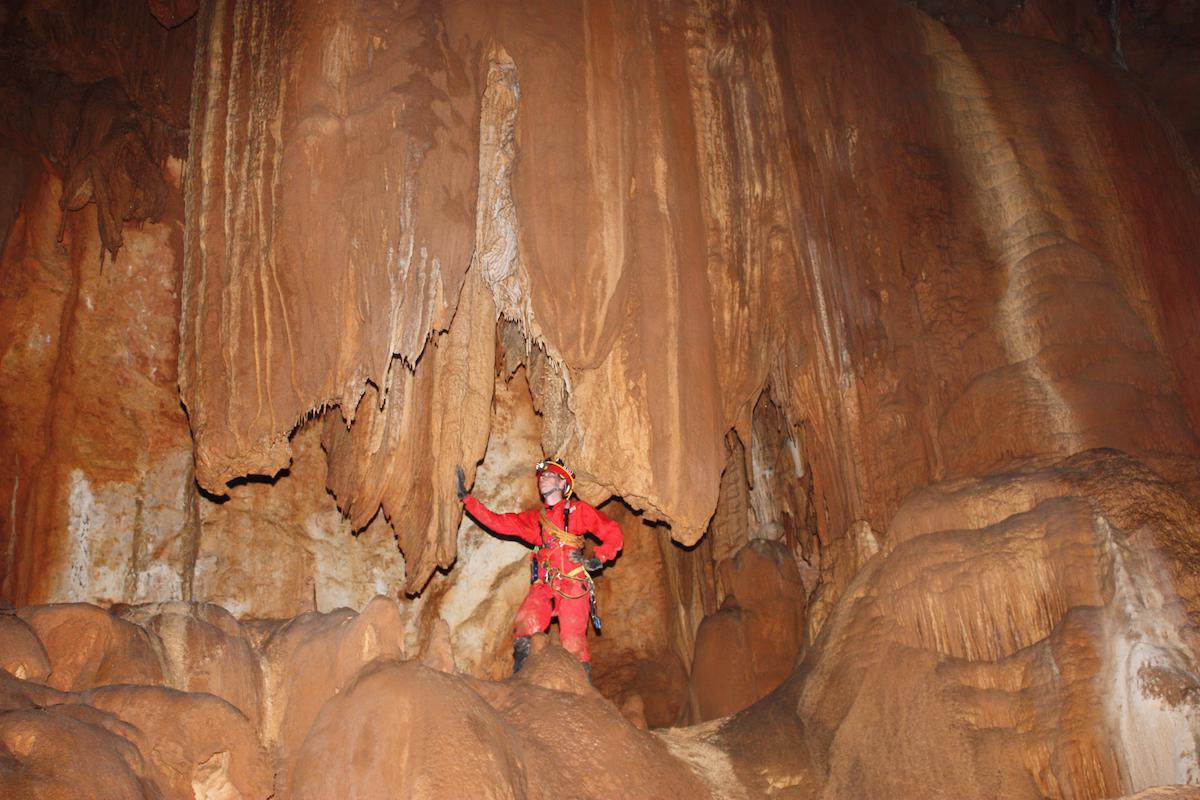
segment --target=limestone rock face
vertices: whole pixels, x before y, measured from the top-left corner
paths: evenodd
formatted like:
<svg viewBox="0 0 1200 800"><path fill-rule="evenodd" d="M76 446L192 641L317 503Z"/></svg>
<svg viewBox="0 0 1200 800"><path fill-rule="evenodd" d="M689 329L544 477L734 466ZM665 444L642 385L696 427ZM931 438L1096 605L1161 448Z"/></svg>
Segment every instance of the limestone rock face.
<svg viewBox="0 0 1200 800"><path fill-rule="evenodd" d="M103 0L95 3L14 3L0 21L0 45L6 65L0 76L1 160L4 176L0 216L0 438L0 506L4 517L0 593L17 604L90 600L137 601L184 596L191 534L186 501L191 480L191 443L176 389L182 207L174 188L185 141L177 134L186 124L194 32L185 26L168 33L148 14L127 14L127 4Z"/></svg>
<svg viewBox="0 0 1200 800"><path fill-rule="evenodd" d="M1101 59L1127 72L1132 80L1147 93L1180 133L1194 155L1200 154L1200 114L1186 98L1200 85L1200 64L1195 57L1196 42L1200 42L1200 14L1193 4L1158 1L1123 4L1095 4L1082 0L1067 2L1034 1L981 3L976 0L918 0L916 4L936 17L954 24L988 24L1006 31L1054 41Z"/></svg>
<svg viewBox="0 0 1200 800"><path fill-rule="evenodd" d="M597 690L621 708L631 703L650 728L666 727L677 723L687 702L687 669L692 653L678 653L678 620L685 604L674 593L667 575L671 544L665 531L647 526L624 506L614 501L601 509L621 526L625 536L625 546L618 560L595 577L598 609L603 621L603 635L592 634L590 646Z"/></svg>
<svg viewBox="0 0 1200 800"><path fill-rule="evenodd" d="M544 452L568 456L590 498L616 493L685 543L707 530L739 446L753 477L767 427L775 457L786 452L801 485L773 506L758 483L740 499L807 561L805 575L824 574L823 615L854 569L826 570L858 523L880 532L907 493L934 482L1102 446L1117 447L1184 481L1200 396L1187 366L1196 361L1195 191L1177 138L1142 97L1100 65L1051 43L987 30L948 27L905 5L877 0L842 16L821 4L427 4L409 13L383 3L343 6L285 0L213 6L195 25L200 56L192 101L180 278L172 174L162 224L140 230L68 216L69 260L55 250L56 206L72 177L40 176L22 152L2 159L22 197L2 204L16 220L6 264L19 265L4 379L36 388L5 393L5 425L17 446L0 484L14 557L4 576L18 601L218 599L236 612L280 615L361 602L401 580L398 558L372 574L388 535L377 529L349 566L313 553L372 522L391 525L404 556L404 587L416 591L457 556L453 465L471 468L486 451L496 343L527 371ZM56 285L117 240L131 259L142 236L174 249L153 297L113 284L112 293L180 316L178 345L174 322L128 352L152 376L142 392L111 392L108 376L129 374L83 347L135 328L123 312L91 328L89 274ZM44 49L78 87L106 76L123 86L151 156L170 151L153 131L181 122L177 90L154 92L144 73L116 56L68 69L68 52L92 35L72 22L73 38ZM245 474L273 476L290 465L306 482L301 517L233 515L238 506L277 507L298 482L225 486ZM231 560L253 537L262 548L248 563L288 561L284 591L271 596ZM190 441L173 390L179 378L203 486L231 498L217 513L191 492ZM87 420L133 446L113 448L61 433ZM329 485L351 526L331 525L318 483ZM69 160L71 128L33 143ZM52 40L49 18L29 13L21 24ZM51 326L79 335L39 350ZM69 376L73 388L56 405L46 402ZM124 269L147 276L140 257Z"/></svg>
<svg viewBox="0 0 1200 800"><path fill-rule="evenodd" d="M37 635L49 658L50 672L46 682L49 687L65 691L82 691L98 686L119 683L158 685L163 682L163 669L153 635L141 627L121 619L93 605L81 603L24 608L19 615Z"/></svg>
<svg viewBox="0 0 1200 800"><path fill-rule="evenodd" d="M174 602L126 608L120 616L124 619L134 621L152 637L161 658L164 685L186 692L205 692L220 698L236 708L257 730L260 720L262 678L260 664L242 627L228 611L214 604L192 604Z"/></svg>
<svg viewBox="0 0 1200 800"><path fill-rule="evenodd" d="M1199 514L1194 502L1126 456L1103 451L1079 455L1047 470L1022 471L934 486L903 505L889 533L891 546L871 560L851 583L821 634L789 681L768 699L730 720L713 737L742 764L738 774L758 790L780 780L820 781L822 797L895 796L915 785L932 785L957 796L1111 796L1161 785L1196 781L1196 695L1188 688L1199 685L1193 622L1196 549L1184 531L1193 530ZM811 763L783 753L796 735L806 742Z"/></svg>
<svg viewBox="0 0 1200 800"><path fill-rule="evenodd" d="M379 597L359 614L344 608L329 614L308 614L289 620L269 634L261 646L262 657L264 714L261 735L277 763L276 785L288 787L303 743L324 704L353 681L362 668L376 659L398 658L406 654L402 625L395 601Z"/></svg>
<svg viewBox="0 0 1200 800"><path fill-rule="evenodd" d="M153 782L139 750L125 738L109 729L120 725L118 720L83 707L76 709L60 706L48 712L39 709L7 710L0 717L0 739L11 760L0 773L0 789L5 796L44 800L64 797L97 798L114 795L142 800L156 800L163 797Z"/></svg>
<svg viewBox="0 0 1200 800"><path fill-rule="evenodd" d="M450 466L483 455L475 403L489 393L480 282L523 340L546 451L567 455L591 487L620 495L690 544L704 531L718 500L727 431L751 441L753 409L767 383L813 476L812 501L825 546L859 520L880 531L906 493L932 482L1103 445L1121 448L1182 479L1171 453L1195 453L1196 389L1175 379L1193 359L1187 334L1198 315L1187 254L1195 250L1197 197L1172 134L1133 90L1078 54L1041 41L976 29L950 29L910 7L879 0L844 14L821 4L427 4L419 21L372 6L339 9L282 0L275 5L229 3L204 19L192 138L206 168L191 173L181 382L196 436L199 478L210 490L245 472L271 473L288 463L287 435L304 416L338 405L326 422L331 488L358 526L384 507L408 556L410 590L454 557ZM253 106L239 102L258 82L288 89ZM395 146L385 154L364 144L379 127ZM290 18L294 37L273 37L270 19ZM333 176L324 165L349 159L355 168ZM401 208L378 225L367 209ZM228 142L223 118L246 122ZM234 41L243 24L259 38Z"/></svg>
<svg viewBox="0 0 1200 800"><path fill-rule="evenodd" d="M142 740L136 743L154 771L156 782L166 797L268 797L271 791L272 771L254 726L233 706L207 693L180 692L160 687L110 686L91 690L80 698L90 706L107 712L139 731Z"/></svg>
<svg viewBox="0 0 1200 800"><path fill-rule="evenodd" d="M0 668L18 678L44 683L50 672L50 660L35 632L20 617L10 613L0 614L0 655Z"/></svg>
<svg viewBox="0 0 1200 800"><path fill-rule="evenodd" d="M508 730L513 730L524 753L529 797L548 798L576 795L600 797L708 798L712 796L685 765L671 756L656 736L635 729L617 710L590 687L576 660L560 647L536 647L527 665L513 680L497 683L470 682L474 689L485 699Z"/></svg>
<svg viewBox="0 0 1200 800"><path fill-rule="evenodd" d="M401 659L400 624L394 600L379 598L359 614L308 615L260 629L238 623L213 606L152 605L122 609L123 625L150 636L191 619L190 641L203 634L202 623L221 630L229 642L254 642L254 695L263 698L262 713L251 717L203 688L214 667L200 659L171 657L170 675L189 690L129 683L139 657L129 650L132 663L107 667L113 681L81 692L59 690L0 671L0 788L13 798L120 797L201 800L377 796L552 798L578 793L593 797L702 798L712 796L684 763L672 757L659 738L636 729L589 685L574 656L539 636L526 669L515 679L497 682L469 678ZM24 616L86 615L80 606L20 610ZM87 653L92 666L78 672L99 675L96 662L120 661L120 654ZM186 642L179 635L162 639L167 650L181 650Z"/></svg>
<svg viewBox="0 0 1200 800"><path fill-rule="evenodd" d="M196 500L199 534L191 578L194 595L215 602L237 615L281 619L306 611L330 611L342 607L361 609L376 595L395 593L403 584L407 563L397 547L394 534L381 514L360 532L343 517L326 489L328 469L320 443L321 427L309 425L292 436L293 458L286 472L272 481L250 481L229 490L228 497L215 501L200 497Z"/></svg>
<svg viewBox="0 0 1200 800"><path fill-rule="evenodd" d="M497 797L1113 797L1200 781L1200 543L1200 285L1193 4L1072 2L820 0L455 1L230 0L192 5L29 1L0 14L0 607L0 698L0 790L19 796L95 796L97 779L130 797L322 796L340 782L365 797L393 785L435 795L434 772ZM578 470L580 496L615 510L631 542L600 580L606 632L596 643L596 689L559 649L547 644L515 681L508 673L508 622L523 591L524 550L461 521L453 468L499 511L532 506L529 463L561 454ZM648 735L645 727L726 714L688 730ZM496 770L458 756L450 742L467 740Z"/></svg>
<svg viewBox="0 0 1200 800"><path fill-rule="evenodd" d="M3 256L4 287L0 294L0 341L4 342L4 369L0 373L0 418L5 444L4 477L5 594L24 601L145 600L185 594L188 552L195 533L188 515L191 461L186 421L174 398L176 322L179 259L177 231L167 222L124 234L121 257L100 270L101 239L96 231L96 216L91 205L65 219L62 247L55 240L61 212L58 203L64 185L50 174L38 173L31 179Z"/></svg>
<svg viewBox="0 0 1200 800"><path fill-rule="evenodd" d="M313 413L337 406L345 423L360 422L349 434L330 416L324 441L333 469L329 481L356 527L365 526L383 504L407 554L410 586L420 590L435 567L452 563L456 503L451 484L454 463L474 464L483 453L494 364L484 342L493 341L494 311L478 280L464 282L474 239L477 99L473 73L453 45L438 3L397 12L390 3L334 6L285 2L206 6L202 13L189 152L201 167L188 173L180 387L196 444L198 482L221 495L228 480L249 473L273 475L290 462L289 433ZM429 338L457 321L449 336ZM213 352L228 352L231 358L212 360ZM216 221L239 219L233 228Z"/></svg>
<svg viewBox="0 0 1200 800"><path fill-rule="evenodd" d="M103 687L81 694L59 692L0 673L0 738L6 757L0 769L0 788L8 798L100 798L116 796L149 800L216 800L229 797L266 798L270 792L270 769L250 722L228 704L208 694L183 693L159 687L123 685Z"/></svg>
<svg viewBox="0 0 1200 800"><path fill-rule="evenodd" d="M710 720L740 711L766 695L792 674L804 640L805 592L795 563L785 545L756 538L728 561L722 563L728 594L721 608L701 622L696 637L696 650L692 663L690 690L698 706L698 721Z"/></svg>
<svg viewBox="0 0 1200 800"><path fill-rule="evenodd" d="M366 798L379 796L517 798L531 796L525 775L525 750L509 736L504 724L481 697L454 678L414 663L384 664L364 673L322 709L297 756L298 765L289 795L299 800L316 800L329 797ZM349 782L344 766L353 763L356 767Z"/></svg>
<svg viewBox="0 0 1200 800"><path fill-rule="evenodd" d="M189 20L197 11L199 4L199 0L148 0L149 9L156 19L164 26L168 28L173 28Z"/></svg>

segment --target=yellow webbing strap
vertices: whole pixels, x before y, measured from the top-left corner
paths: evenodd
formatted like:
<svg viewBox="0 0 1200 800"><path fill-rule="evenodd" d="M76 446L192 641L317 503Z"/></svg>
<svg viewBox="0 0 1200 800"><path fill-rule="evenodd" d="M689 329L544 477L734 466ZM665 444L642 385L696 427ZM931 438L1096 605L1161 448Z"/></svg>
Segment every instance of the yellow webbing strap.
<svg viewBox="0 0 1200 800"><path fill-rule="evenodd" d="M544 583L560 596L569 599L580 599L595 590L589 574L578 578L579 573L584 572L584 568L580 566L568 573L563 573L554 567L549 566L544 573ZM580 584L584 587L584 591L577 595L571 595L559 589L555 582L558 578L567 579Z"/></svg>

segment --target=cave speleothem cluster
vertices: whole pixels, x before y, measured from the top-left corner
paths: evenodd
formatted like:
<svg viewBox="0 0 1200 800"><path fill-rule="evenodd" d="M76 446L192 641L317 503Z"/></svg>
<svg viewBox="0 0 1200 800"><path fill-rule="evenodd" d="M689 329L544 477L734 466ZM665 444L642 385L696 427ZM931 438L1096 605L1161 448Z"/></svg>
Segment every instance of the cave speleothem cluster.
<svg viewBox="0 0 1200 800"><path fill-rule="evenodd" d="M196 800L336 798L1200 798L1200 86L1200 8L1169 0L170 0L12 0L0 13L0 797ZM512 615L529 585L528 551L464 518L453 475L460 464L474 495L499 512L536 506L533 463L560 455L575 469L577 494L621 524L625 549L596 581L604 634L591 636L593 684L551 633L534 638L527 665L511 678Z"/></svg>

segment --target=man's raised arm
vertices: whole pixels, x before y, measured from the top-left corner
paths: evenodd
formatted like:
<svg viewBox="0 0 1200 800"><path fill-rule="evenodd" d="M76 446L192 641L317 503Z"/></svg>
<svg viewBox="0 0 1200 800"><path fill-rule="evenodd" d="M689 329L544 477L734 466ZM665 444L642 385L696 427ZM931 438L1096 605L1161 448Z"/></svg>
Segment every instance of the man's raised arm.
<svg viewBox="0 0 1200 800"><path fill-rule="evenodd" d="M463 501L464 507L468 514L483 527L494 533L516 537L530 544L540 544L537 511L527 511L516 513L497 513L490 510L480 501L467 493L461 467L456 467L456 487L459 498Z"/></svg>

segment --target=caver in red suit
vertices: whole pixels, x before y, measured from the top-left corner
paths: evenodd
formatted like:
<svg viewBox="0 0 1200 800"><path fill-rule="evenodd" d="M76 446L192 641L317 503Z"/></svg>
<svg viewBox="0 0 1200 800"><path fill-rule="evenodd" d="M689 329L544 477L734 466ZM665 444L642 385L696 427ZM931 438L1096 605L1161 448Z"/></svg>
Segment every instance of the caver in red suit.
<svg viewBox="0 0 1200 800"><path fill-rule="evenodd" d="M593 589L589 573L615 557L623 546L623 534L615 522L586 502L571 497L574 476L561 462L554 458L537 464L538 483L544 506L517 513L494 513L475 498L466 494L461 477L459 489L466 510L477 522L493 533L516 537L533 546L530 589L517 614L514 626L514 672L519 671L529 651L530 637L547 629L554 614L558 615L560 640L565 648L578 657L590 677L590 659L587 636ZM592 534L600 541L591 560L583 557L584 534Z"/></svg>

